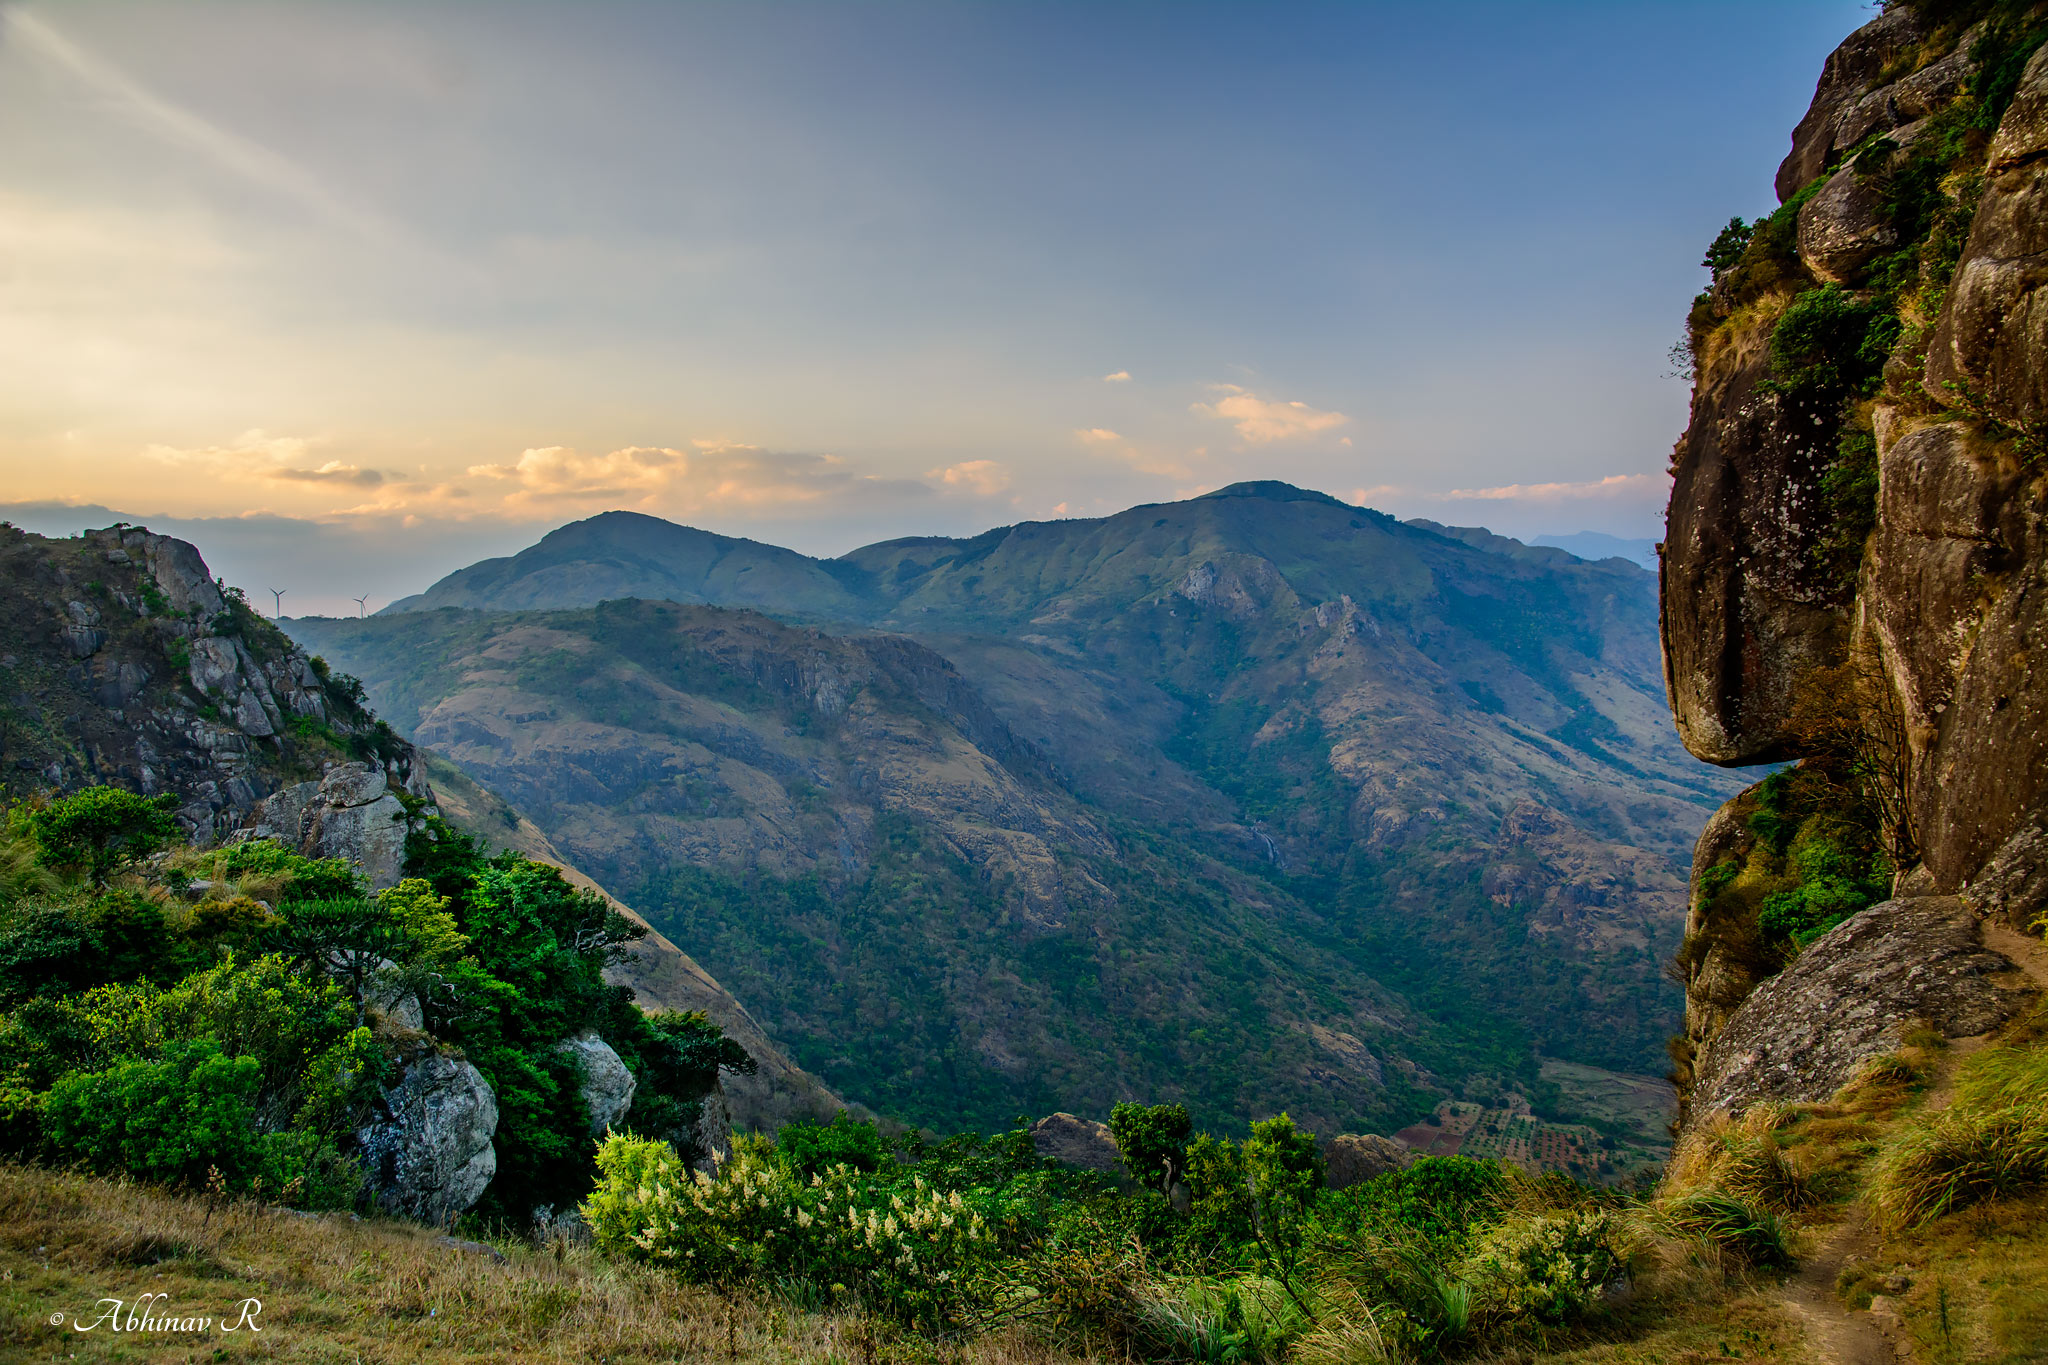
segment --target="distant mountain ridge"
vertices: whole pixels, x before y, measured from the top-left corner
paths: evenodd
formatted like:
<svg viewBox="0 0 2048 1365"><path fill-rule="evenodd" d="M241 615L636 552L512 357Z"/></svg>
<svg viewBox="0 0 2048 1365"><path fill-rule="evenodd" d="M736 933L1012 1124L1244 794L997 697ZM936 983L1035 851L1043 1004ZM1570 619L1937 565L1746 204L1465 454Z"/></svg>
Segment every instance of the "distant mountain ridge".
<svg viewBox="0 0 2048 1365"><path fill-rule="evenodd" d="M740 996L772 1037L846 1098L920 1122L1004 1122L1025 1108L1100 1112L1117 1099L1181 1097L1225 1127L1283 1106L1330 1132L1420 1118L1442 1095L1509 1083L1540 1093L1535 1053L1636 1073L1656 1068L1678 1004L1659 973L1680 932L1683 859L1708 810L1739 783L1685 756L1665 719L1651 577L1618 559L1594 563L1467 528L1408 523L1281 483L1256 483L1096 519L1022 523L972 537L889 540L827 562L619 512L560 529L521 554L473 566L370 620L291 620L293 634L363 680L392 723L512 798L564 854L628 898Z"/></svg>

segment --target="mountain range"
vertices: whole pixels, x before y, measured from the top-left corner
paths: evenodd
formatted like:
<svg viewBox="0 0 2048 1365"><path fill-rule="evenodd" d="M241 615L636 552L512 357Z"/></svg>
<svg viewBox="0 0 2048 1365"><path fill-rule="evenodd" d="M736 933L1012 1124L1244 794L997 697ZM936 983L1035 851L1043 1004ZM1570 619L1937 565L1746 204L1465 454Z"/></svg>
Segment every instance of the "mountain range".
<svg viewBox="0 0 2048 1365"><path fill-rule="evenodd" d="M568 859L636 908L741 999L789 1056L848 1098L909 1121L955 1129L1057 1108L1099 1113L1119 1099L1179 1099L1223 1129L1282 1108L1323 1132L1398 1127L1449 1095L1484 1099L1509 1086L1557 1108L1544 1059L1637 1074L1657 1070L1679 1009L1660 972L1683 932L1685 859L1706 815L1742 783L1685 755L1669 729L1657 646L1654 579L1624 558L1593 562L1474 530L1395 518L1268 481L1101 518L1018 524L968 539L888 540L827 561L619 511L560 528L520 554L473 565L368 619L291 619L288 633L361 681L388 722L504 797Z"/></svg>

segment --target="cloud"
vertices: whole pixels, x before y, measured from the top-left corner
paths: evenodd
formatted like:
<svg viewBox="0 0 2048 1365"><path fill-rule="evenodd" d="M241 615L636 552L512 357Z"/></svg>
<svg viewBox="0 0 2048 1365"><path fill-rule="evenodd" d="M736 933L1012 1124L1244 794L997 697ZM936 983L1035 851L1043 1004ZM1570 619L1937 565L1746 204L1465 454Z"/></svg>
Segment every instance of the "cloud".
<svg viewBox="0 0 2048 1365"><path fill-rule="evenodd" d="M1131 374L1126 370L1121 370L1102 376L1102 383L1127 383L1131 381Z"/></svg>
<svg viewBox="0 0 2048 1365"><path fill-rule="evenodd" d="M315 448L324 443L321 438L272 435L254 428L225 445L190 447L153 444L144 447L144 457L173 467L198 471L222 483L264 481L292 484L373 488L384 484L391 475L377 469L333 459L305 468Z"/></svg>
<svg viewBox="0 0 2048 1365"><path fill-rule="evenodd" d="M928 472L927 477L938 480L948 487L982 496L992 496L1008 488L1010 481L1009 472L998 462L982 459L957 464Z"/></svg>
<svg viewBox="0 0 2048 1365"><path fill-rule="evenodd" d="M467 476L502 486L511 485L486 507L519 518L541 519L584 513L597 507L639 510L664 515L697 516L707 514L775 515L861 497L929 496L930 487L918 480L880 478L860 473L838 456L768 451L748 444L703 440L688 449L633 446L596 454L565 446L529 447L513 463L469 466ZM956 466L963 479L974 479L977 465L993 467L989 461Z"/></svg>
<svg viewBox="0 0 2048 1365"><path fill-rule="evenodd" d="M295 162L155 94L113 64L82 48L38 17L16 6L0 11L0 35L74 78L141 129L169 144L205 157L216 165L275 194L292 199L327 220L372 241L389 245L395 235L387 223L344 200Z"/></svg>
<svg viewBox="0 0 2048 1365"><path fill-rule="evenodd" d="M1441 495L1448 500L1558 502L1591 499L1637 499L1653 495L1661 498L1669 489L1669 475L1640 473L1625 475L1612 475L1592 481L1518 484L1472 489L1454 489Z"/></svg>
<svg viewBox="0 0 2048 1365"><path fill-rule="evenodd" d="M1203 418L1232 422L1241 438L1251 444L1265 444L1282 441L1305 439L1348 423L1352 419L1340 412L1319 410L1297 400L1283 401L1272 400L1235 385L1221 384L1210 386L1220 397L1213 403L1192 404L1192 412Z"/></svg>
<svg viewBox="0 0 2048 1365"><path fill-rule="evenodd" d="M1077 439L1085 443L1102 443L1117 442L1123 439L1117 432L1104 428L1090 428L1086 429L1077 429L1074 434Z"/></svg>
<svg viewBox="0 0 2048 1365"><path fill-rule="evenodd" d="M381 486L386 476L378 470L330 461L315 469L288 468L271 472L267 477L288 482L339 484L369 487Z"/></svg>

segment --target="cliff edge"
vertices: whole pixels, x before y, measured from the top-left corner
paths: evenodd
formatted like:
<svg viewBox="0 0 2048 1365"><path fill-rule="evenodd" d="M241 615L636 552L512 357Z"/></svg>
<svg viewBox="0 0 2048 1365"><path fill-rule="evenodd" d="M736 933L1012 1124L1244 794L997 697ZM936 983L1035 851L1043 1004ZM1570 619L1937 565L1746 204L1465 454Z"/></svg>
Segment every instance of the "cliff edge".
<svg viewBox="0 0 2048 1365"><path fill-rule="evenodd" d="M2048 912L2048 671L2048 544L2043 518L2048 369L2048 19L2022 4L1897 4L1848 38L1828 60L1776 181L1782 206L1756 223L1730 222L1706 254L1714 284L1695 301L1685 342L1696 376L1689 427L1677 446L1660 585L1667 688L1681 738L1696 756L1722 765L1799 761L1727 803L1699 840L1690 892L1687 942L1674 967L1688 991L1687 1032L1672 1048L1685 1115L1737 1110L1757 1097L1820 1099L1913 1024L1977 1033L2009 1012L2018 996L2004 958L1981 949L1980 919L2026 930ZM1815 1034L1760 1081L1760 1012L1797 1014L1776 1027ZM1855 1010L1837 1010L1849 982L1859 983Z"/></svg>

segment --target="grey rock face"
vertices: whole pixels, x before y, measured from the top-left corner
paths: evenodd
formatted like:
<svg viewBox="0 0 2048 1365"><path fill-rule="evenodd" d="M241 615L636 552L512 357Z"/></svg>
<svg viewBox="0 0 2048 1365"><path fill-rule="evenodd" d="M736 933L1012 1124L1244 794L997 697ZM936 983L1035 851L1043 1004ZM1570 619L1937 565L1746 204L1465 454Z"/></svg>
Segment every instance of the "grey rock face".
<svg viewBox="0 0 2048 1365"><path fill-rule="evenodd" d="M1799 256L1821 278L1844 284L1853 282L1876 257L1897 246L1897 234L1885 220L1882 191L1873 178L1861 174L1854 167L1845 167L1830 178L1825 187L1802 207L1797 222Z"/></svg>
<svg viewBox="0 0 2048 1365"><path fill-rule="evenodd" d="M1326 1164L1326 1186L1334 1191L1364 1182L1387 1172L1404 1168L1414 1156L1409 1149L1390 1139L1374 1135L1338 1135L1323 1145Z"/></svg>
<svg viewBox="0 0 2048 1365"><path fill-rule="evenodd" d="M407 1065L398 1083L383 1093L376 1117L356 1133L370 1183L384 1209L442 1226L477 1203L496 1172L497 1162L492 1141L498 1121L498 1108L491 1088L472 1064L430 1053Z"/></svg>
<svg viewBox="0 0 2048 1365"><path fill-rule="evenodd" d="M635 1078L615 1051L595 1033L586 1031L562 1042L558 1048L576 1059L582 1074L581 1094L590 1115L592 1136L600 1136L622 1119L630 1109L636 1087Z"/></svg>
<svg viewBox="0 0 2048 1365"><path fill-rule="evenodd" d="M1906 1029L1921 1022L1949 1037L1974 1036L1997 1026L2017 1008L2027 994L1994 978L2015 969L2006 958L1983 947L1975 916L1958 897L1925 897L1888 901L1862 912L1813 943L1784 971L1757 986L1699 1057L1690 1111L1693 1123L1717 1111L1736 1117L1753 1105L1774 1101L1821 1103L1853 1079L1866 1061L1896 1049Z"/></svg>
<svg viewBox="0 0 2048 1365"><path fill-rule="evenodd" d="M1081 1169L1113 1174L1123 1170L1120 1153L1108 1127L1100 1122L1084 1119L1062 1111L1053 1114L1032 1125L1029 1133L1038 1155Z"/></svg>
<svg viewBox="0 0 2048 1365"><path fill-rule="evenodd" d="M373 890L394 886L402 875L409 824L403 804L393 792L389 774L370 763L338 764L317 783L302 783L283 789L260 802L234 840L272 838L310 858L341 858L359 867Z"/></svg>

